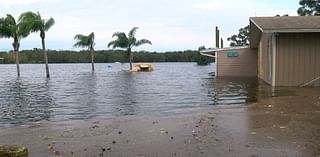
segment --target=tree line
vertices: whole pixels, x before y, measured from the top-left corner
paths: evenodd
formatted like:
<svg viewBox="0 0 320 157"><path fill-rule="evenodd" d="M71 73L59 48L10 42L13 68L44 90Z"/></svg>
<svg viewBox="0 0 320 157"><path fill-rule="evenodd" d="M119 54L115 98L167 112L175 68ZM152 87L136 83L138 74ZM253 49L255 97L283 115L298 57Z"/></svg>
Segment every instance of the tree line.
<svg viewBox="0 0 320 157"><path fill-rule="evenodd" d="M186 50L184 51L157 52L151 52L143 51L133 52L133 60L136 62L199 62L203 62L203 56L199 55L199 50ZM47 50L48 57L49 59L49 63L91 63L91 55L90 51L85 50L81 51L59 50ZM125 50L99 50L95 52L95 63L108 63L119 62L124 63L128 62L128 52ZM19 52L20 63L25 64L43 64L44 62L43 58L45 53L40 49L36 49L32 50L23 50ZM9 52L0 52L0 58L4 58L3 63L6 64L11 64L15 63L15 56L13 51ZM206 61L204 62L209 63L214 62L214 59L212 58L205 57Z"/></svg>

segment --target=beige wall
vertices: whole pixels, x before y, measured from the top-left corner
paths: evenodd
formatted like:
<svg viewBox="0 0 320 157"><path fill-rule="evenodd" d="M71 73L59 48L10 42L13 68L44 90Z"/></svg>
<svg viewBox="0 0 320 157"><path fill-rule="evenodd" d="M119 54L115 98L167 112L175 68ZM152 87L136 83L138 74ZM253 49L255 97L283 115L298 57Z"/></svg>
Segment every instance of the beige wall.
<svg viewBox="0 0 320 157"><path fill-rule="evenodd" d="M269 34L263 33L260 40L258 51L258 77L263 80L267 83L271 85L272 83L272 34Z"/></svg>
<svg viewBox="0 0 320 157"><path fill-rule="evenodd" d="M320 76L320 33L281 33L276 36L276 86L299 86L312 80ZM317 81L311 85L314 86L320 86L320 81Z"/></svg>
<svg viewBox="0 0 320 157"><path fill-rule="evenodd" d="M257 76L257 64L258 66L257 59L257 49L245 48L241 48L243 49L235 49L225 50L217 52L217 76L245 76ZM238 52L240 56L236 57L229 57L228 58L227 53L232 51L233 52Z"/></svg>

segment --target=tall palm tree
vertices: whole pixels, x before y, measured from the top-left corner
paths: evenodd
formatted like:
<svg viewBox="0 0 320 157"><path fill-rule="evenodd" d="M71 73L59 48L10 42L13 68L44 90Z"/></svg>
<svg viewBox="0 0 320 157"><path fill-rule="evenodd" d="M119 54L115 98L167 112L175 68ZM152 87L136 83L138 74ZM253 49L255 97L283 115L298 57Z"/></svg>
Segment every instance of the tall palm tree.
<svg viewBox="0 0 320 157"><path fill-rule="evenodd" d="M300 16L320 16L320 0L300 0L299 3L302 6L297 10L299 11L297 11Z"/></svg>
<svg viewBox="0 0 320 157"><path fill-rule="evenodd" d="M0 38L13 38L13 42L12 44L14 51L16 64L17 70L17 74L18 78L20 76L19 59L19 51L20 43L21 39L26 37L30 34L31 30L31 23L23 22L19 21L21 20L16 21L14 17L12 15L8 14L7 13L6 17L1 18L0 23Z"/></svg>
<svg viewBox="0 0 320 157"><path fill-rule="evenodd" d="M133 47L137 47L144 44L148 44L152 45L151 41L150 41L146 39L137 40L135 36L136 32L138 28L139 27L134 27L129 31L128 36L123 32L115 32L112 37L116 37L117 39L113 41L109 42L108 47L112 46L114 48L118 47L121 48L127 49L128 55L129 56L130 70L132 70L132 66L133 54L131 50Z"/></svg>
<svg viewBox="0 0 320 157"><path fill-rule="evenodd" d="M91 55L92 71L94 71L94 63L95 53L94 48L95 44L94 40L95 36L94 37L94 32L93 32L88 35L88 36L80 34L75 35L74 40L76 40L76 44L75 42L74 47L77 47L88 48L89 52L90 50Z"/></svg>
<svg viewBox="0 0 320 157"><path fill-rule="evenodd" d="M31 12L26 12L22 14L21 15L19 18L20 21L24 23L28 23L32 24L32 32L40 32L42 47L44 54L44 58L46 73L46 77L49 78L50 76L48 62L48 57L45 45L45 39L46 35L45 32L49 30L55 23L55 21L53 18L45 19L42 18L39 12L35 13Z"/></svg>

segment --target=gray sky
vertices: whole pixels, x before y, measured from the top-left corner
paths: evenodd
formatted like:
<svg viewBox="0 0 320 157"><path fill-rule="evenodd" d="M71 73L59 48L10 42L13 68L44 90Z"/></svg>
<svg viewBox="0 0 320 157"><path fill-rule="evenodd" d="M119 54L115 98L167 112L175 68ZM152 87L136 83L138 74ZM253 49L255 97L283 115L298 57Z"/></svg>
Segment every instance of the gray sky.
<svg viewBox="0 0 320 157"><path fill-rule="evenodd" d="M239 28L248 24L248 18L254 16L271 16L287 14L295 17L299 0L0 0L0 16L2 17L9 13L18 18L19 14L26 11L39 11L42 16L46 18L51 17L55 18L56 23L47 33L46 43L48 49L68 49L79 50L72 47L74 42L73 38L75 34L87 34L94 32L96 36L96 49L107 49L107 43L112 40L111 36L115 31L127 32L134 26L140 27L137 33L137 38L145 38L151 40L153 44L152 47L148 45L133 49L136 50L161 51L196 49L200 46L213 47L214 43L214 39L213 32L216 25L220 27L221 34L228 45L226 38L237 33ZM40 47L40 39L38 34L32 34L21 41L21 49L30 49ZM0 50L11 50L12 39L0 39Z"/></svg>

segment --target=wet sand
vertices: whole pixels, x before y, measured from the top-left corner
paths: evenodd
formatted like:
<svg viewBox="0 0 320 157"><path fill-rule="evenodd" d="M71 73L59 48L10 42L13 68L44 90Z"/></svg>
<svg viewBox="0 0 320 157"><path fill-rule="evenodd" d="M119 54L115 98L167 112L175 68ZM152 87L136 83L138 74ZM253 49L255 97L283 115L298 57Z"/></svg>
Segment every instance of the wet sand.
<svg viewBox="0 0 320 157"><path fill-rule="evenodd" d="M303 94L299 94L295 96L289 96L275 97L262 100L256 103L233 107L222 106L180 114L169 116L132 116L113 118L99 118L83 121L47 122L42 122L26 128L4 128L0 129L0 144L13 144L27 146L29 150L29 157L48 157L53 156L74 157L91 157L95 156L114 157L173 157L177 156L182 157L188 156L192 157L235 156L261 157L278 156L290 157L295 156L311 156L316 157L320 156L320 95L314 94L309 94L302 90Z"/></svg>

